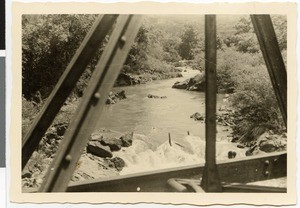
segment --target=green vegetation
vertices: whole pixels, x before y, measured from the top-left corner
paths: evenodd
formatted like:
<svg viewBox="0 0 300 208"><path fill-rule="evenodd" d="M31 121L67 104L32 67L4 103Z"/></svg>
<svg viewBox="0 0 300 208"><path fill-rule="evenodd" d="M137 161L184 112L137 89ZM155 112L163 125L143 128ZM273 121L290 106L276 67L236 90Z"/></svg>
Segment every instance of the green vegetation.
<svg viewBox="0 0 300 208"><path fill-rule="evenodd" d="M231 39L227 37L224 41L227 48L219 52L218 56L218 80L221 85L225 85L234 86L236 93L233 94L230 100L232 106L236 111L234 119L235 123L234 132L235 137L239 139L240 142L248 144L256 140L263 133L270 130L275 133L280 134L286 130L279 110L278 105L262 55L260 52L258 42L255 36L250 19L242 17L235 26L236 32ZM272 19L284 60L286 63L286 17L282 16L274 16Z"/></svg>
<svg viewBox="0 0 300 208"><path fill-rule="evenodd" d="M227 49L227 50L219 54L220 58L218 70L220 80L222 80L220 85L233 86L236 92L231 96L230 101L231 106L235 109L234 122L236 124L233 130L235 137L239 138L241 142L246 143L253 141L266 131L271 130L275 133L282 133L284 130L284 126L272 86L270 80L270 78L261 54L259 53L252 54L248 53L241 53L230 48Z"/></svg>
<svg viewBox="0 0 300 208"><path fill-rule="evenodd" d="M181 40L182 40L179 46L179 52L182 58L188 60L193 59L194 57L194 55L192 51L195 47L198 41L196 33L194 27L190 25L189 24L185 30L184 34L181 36Z"/></svg>
<svg viewBox="0 0 300 208"><path fill-rule="evenodd" d="M280 133L285 130L270 81L249 16L232 16L220 15L218 19L218 39L217 47L218 51L217 72L218 89L235 88L235 93L230 97L231 104L235 111L235 121L234 134L243 142L255 140L258 136L268 130ZM43 102L49 95L61 75L96 18L96 15L24 15L22 20L22 65L23 121L23 132L27 129L28 125L39 110ZM193 68L200 71L204 71L204 16L194 16L190 15L180 16L149 15L145 16L141 27L122 70L122 73L137 76L145 80L165 79L177 76L178 72L177 66L181 66L181 60L185 60ZM287 25L285 16L276 15L272 17L279 44L285 61L287 41L286 30ZM76 98L81 97L97 62L97 58L101 55L106 43L105 41L79 81L76 88L71 95ZM62 121L70 117L63 116Z"/></svg>
<svg viewBox="0 0 300 208"><path fill-rule="evenodd" d="M146 79L162 79L167 78L174 77L174 72L176 72L174 64L180 60L177 50L178 45L177 42L178 40L169 35L163 33L163 31L157 30L153 24L147 21L147 18L143 23L141 27L133 44L123 68L122 73L131 74L136 74Z"/></svg>
<svg viewBox="0 0 300 208"><path fill-rule="evenodd" d="M43 99L47 97L53 89L59 78L68 64L93 23L95 19L96 15L24 15L22 21L22 90L23 95L27 100L31 100L35 98L38 91Z"/></svg>

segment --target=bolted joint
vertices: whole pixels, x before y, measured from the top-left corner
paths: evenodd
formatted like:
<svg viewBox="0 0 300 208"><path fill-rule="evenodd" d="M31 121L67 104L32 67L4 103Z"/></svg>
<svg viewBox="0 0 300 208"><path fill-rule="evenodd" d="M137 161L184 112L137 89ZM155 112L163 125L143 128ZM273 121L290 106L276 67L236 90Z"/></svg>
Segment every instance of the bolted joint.
<svg viewBox="0 0 300 208"><path fill-rule="evenodd" d="M126 36L123 35L120 39L121 46L123 46L126 42Z"/></svg>
<svg viewBox="0 0 300 208"><path fill-rule="evenodd" d="M269 176L270 172L269 171L265 171L264 174L265 176Z"/></svg>
<svg viewBox="0 0 300 208"><path fill-rule="evenodd" d="M94 94L94 98L98 100L99 100L101 96L102 95L98 92Z"/></svg>
<svg viewBox="0 0 300 208"><path fill-rule="evenodd" d="M66 154L65 161L69 163L70 161L71 163L72 157L69 153L67 156Z"/></svg>
<svg viewBox="0 0 300 208"><path fill-rule="evenodd" d="M265 166L269 166L270 163L269 160L267 160L264 162Z"/></svg>

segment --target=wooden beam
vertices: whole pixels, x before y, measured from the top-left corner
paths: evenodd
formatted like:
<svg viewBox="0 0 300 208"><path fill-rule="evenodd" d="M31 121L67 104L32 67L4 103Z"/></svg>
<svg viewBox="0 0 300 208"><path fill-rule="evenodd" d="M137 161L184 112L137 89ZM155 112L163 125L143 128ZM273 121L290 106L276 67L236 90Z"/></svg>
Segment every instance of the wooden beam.
<svg viewBox="0 0 300 208"><path fill-rule="evenodd" d="M276 36L271 19L270 15L251 15L251 19L254 27L255 32L257 36L264 59L270 76L272 85L274 90L281 113L286 126L287 126L287 74L278 43Z"/></svg>
<svg viewBox="0 0 300 208"><path fill-rule="evenodd" d="M77 165L77 162L82 154L90 135L94 130L100 119L102 109L109 94L117 78L137 33L140 25L141 19L141 15L120 15L117 21L117 24L101 57L98 63L82 99L68 129L67 130L54 159L46 175L40 190L42 192L59 192L66 191L68 184Z"/></svg>
<svg viewBox="0 0 300 208"><path fill-rule="evenodd" d="M55 87L44 105L42 109L34 121L30 129L23 139L22 144L22 169L25 167L32 154L35 150L39 143L42 137L50 126L61 107L74 88L77 82L84 71L94 56L100 45L103 41L111 29L118 15L100 15L93 25L91 29L86 36L69 64Z"/></svg>
<svg viewBox="0 0 300 208"><path fill-rule="evenodd" d="M205 158L205 166L201 183L201 187L207 192L221 192L222 189L216 164L216 99L217 93L216 70L216 58L217 54L216 37L216 15L205 15L205 79L206 83L205 94L205 110L206 116L205 135L206 139Z"/></svg>

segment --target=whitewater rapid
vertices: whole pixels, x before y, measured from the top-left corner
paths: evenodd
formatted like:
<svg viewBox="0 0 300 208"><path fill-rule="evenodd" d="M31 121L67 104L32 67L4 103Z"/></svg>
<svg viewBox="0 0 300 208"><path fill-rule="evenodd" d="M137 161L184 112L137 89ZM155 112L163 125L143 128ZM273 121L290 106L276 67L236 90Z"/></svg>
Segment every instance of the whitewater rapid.
<svg viewBox="0 0 300 208"><path fill-rule="evenodd" d="M204 163L205 151L205 140L197 136L190 135L183 138L179 142L175 141L171 141L171 146L169 140L167 140L157 147L151 146L151 139L144 135L138 134L134 134L133 145L118 152L115 152L114 155L121 158L125 161L126 165L120 173L122 175L134 173L150 171L183 166ZM236 158L245 157L245 153L247 149L241 149L236 147L236 145L225 140L218 140L216 143L216 157L217 161L225 160L228 159L228 151L236 151Z"/></svg>

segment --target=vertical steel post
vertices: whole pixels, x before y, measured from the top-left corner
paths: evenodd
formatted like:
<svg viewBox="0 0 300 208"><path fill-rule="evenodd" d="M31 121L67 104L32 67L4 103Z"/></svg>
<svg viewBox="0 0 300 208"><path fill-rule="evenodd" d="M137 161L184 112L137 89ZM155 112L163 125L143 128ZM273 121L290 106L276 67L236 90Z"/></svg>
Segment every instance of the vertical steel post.
<svg viewBox="0 0 300 208"><path fill-rule="evenodd" d="M251 19L254 27L255 32L257 36L260 46L271 80L273 87L279 106L282 116L286 126L287 126L287 74L278 43L271 19L270 15L251 15Z"/></svg>
<svg viewBox="0 0 300 208"><path fill-rule="evenodd" d="M205 160L205 166L202 177L201 186L206 192L218 192L222 191L222 189L216 164L216 98L217 94L216 77L216 57L217 53L216 40L216 15L205 15L205 79L206 83L205 98L206 125L205 132L206 139Z"/></svg>

